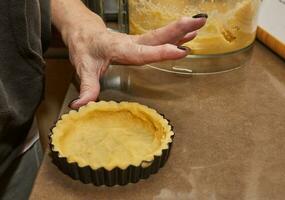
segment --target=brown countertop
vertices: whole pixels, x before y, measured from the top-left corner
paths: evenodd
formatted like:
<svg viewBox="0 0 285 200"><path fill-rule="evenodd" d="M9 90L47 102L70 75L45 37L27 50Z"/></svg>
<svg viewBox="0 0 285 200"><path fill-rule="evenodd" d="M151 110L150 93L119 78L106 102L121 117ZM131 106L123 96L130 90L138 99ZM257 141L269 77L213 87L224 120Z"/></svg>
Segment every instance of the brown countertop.
<svg viewBox="0 0 285 200"><path fill-rule="evenodd" d="M51 161L50 157L46 154L35 183L31 196L32 200L50 199L55 200L91 199L142 200L215 200L233 200L237 199L252 200L284 199L285 191L285 62L259 43L257 43L250 63L238 70L217 75L185 77L168 74L145 68L121 67L119 72L117 67L111 68L107 76L107 85L110 85L110 80L121 83L120 90L107 88L102 92L100 98L106 100L118 100L137 101L155 108L169 118L174 126L176 135L171 155L166 165L158 173L145 180L122 187L97 187L91 184L85 185L61 173ZM64 104L63 113L68 110L66 106L67 102L78 95L76 89L71 85Z"/></svg>

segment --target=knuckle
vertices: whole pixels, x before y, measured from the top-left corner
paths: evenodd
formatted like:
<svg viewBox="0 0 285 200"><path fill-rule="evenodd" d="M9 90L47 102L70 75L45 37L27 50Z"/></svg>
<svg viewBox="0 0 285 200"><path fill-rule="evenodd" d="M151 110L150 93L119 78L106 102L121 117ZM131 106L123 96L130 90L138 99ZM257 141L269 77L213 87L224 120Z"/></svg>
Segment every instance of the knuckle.
<svg viewBox="0 0 285 200"><path fill-rule="evenodd" d="M145 64L145 60L144 57L145 57L144 53L143 46L139 45L135 48L138 48L136 49L137 53L137 57L136 55L134 59L135 63L136 64L140 65Z"/></svg>
<svg viewBox="0 0 285 200"><path fill-rule="evenodd" d="M167 58L167 54L168 54L170 48L171 50L172 46L171 44L166 44L161 47L160 56L160 60Z"/></svg>
<svg viewBox="0 0 285 200"><path fill-rule="evenodd" d="M86 92L91 90L93 88L90 84L86 83L81 83L80 87L82 92Z"/></svg>
<svg viewBox="0 0 285 200"><path fill-rule="evenodd" d="M155 30L152 30L149 32L151 36L156 37L158 36L157 32L158 33L157 29L153 29Z"/></svg>
<svg viewBox="0 0 285 200"><path fill-rule="evenodd" d="M83 60L83 57L79 55L75 55L73 58L74 62L76 66L77 67L81 68L85 68L87 64L85 60L84 58Z"/></svg>
<svg viewBox="0 0 285 200"><path fill-rule="evenodd" d="M111 41L110 40L110 44L107 48L107 51L110 53L111 57L115 57L120 54L122 46L121 48L121 44L120 41L119 41L115 39Z"/></svg>
<svg viewBox="0 0 285 200"><path fill-rule="evenodd" d="M173 47L174 46L170 44L166 44L162 47L165 47L162 49L168 49Z"/></svg>
<svg viewBox="0 0 285 200"><path fill-rule="evenodd" d="M153 29L155 30L150 31L151 38L155 39L157 42L158 43L162 43L162 38L159 33L158 29Z"/></svg>
<svg viewBox="0 0 285 200"><path fill-rule="evenodd" d="M143 35L127 35L127 36L130 40L130 42L134 43L141 42L143 39Z"/></svg>

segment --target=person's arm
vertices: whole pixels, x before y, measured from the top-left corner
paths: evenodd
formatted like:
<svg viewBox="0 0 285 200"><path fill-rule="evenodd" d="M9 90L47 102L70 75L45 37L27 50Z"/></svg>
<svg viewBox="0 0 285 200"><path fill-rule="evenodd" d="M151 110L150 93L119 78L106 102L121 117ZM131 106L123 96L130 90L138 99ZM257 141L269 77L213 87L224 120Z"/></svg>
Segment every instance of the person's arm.
<svg viewBox="0 0 285 200"><path fill-rule="evenodd" d="M178 47L180 45L193 39L197 34L196 30L200 29L206 22L205 16L197 18L184 17L178 21L172 23L165 27L140 35L134 36L108 31L105 24L99 16L92 12L79 0L52 0L52 20L54 24L61 33L65 43L68 47L70 56L70 62L74 65L81 80L80 93L79 99L70 104L72 108L78 108L90 101L94 101L98 97L100 89L99 80L101 76L105 73L109 64L113 62L118 63L139 65L166 60L180 59L187 56L189 49Z"/></svg>

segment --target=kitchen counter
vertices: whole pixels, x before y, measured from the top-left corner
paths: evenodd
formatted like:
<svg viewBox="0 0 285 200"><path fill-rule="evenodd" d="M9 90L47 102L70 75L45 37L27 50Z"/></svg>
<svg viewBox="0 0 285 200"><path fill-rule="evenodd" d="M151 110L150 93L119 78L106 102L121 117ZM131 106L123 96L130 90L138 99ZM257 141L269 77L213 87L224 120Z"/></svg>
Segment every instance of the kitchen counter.
<svg viewBox="0 0 285 200"><path fill-rule="evenodd" d="M278 200L284 199L285 193L285 67L284 61L274 54L264 46L257 42L250 62L245 66L237 70L221 74L205 76L179 76L165 73L142 67L111 67L103 83L103 90L100 96L100 100L135 101L151 106L162 113L170 120L174 127L175 135L172 152L166 165L156 174L152 175L149 179L125 186L107 187L97 187L90 184L86 185L63 174L51 161L50 156L46 153L31 195L32 200L50 199L55 200L91 199L142 200L207 200L211 199L222 200ZM65 99L62 112L64 113L68 111L67 103L78 95L75 85L71 85Z"/></svg>

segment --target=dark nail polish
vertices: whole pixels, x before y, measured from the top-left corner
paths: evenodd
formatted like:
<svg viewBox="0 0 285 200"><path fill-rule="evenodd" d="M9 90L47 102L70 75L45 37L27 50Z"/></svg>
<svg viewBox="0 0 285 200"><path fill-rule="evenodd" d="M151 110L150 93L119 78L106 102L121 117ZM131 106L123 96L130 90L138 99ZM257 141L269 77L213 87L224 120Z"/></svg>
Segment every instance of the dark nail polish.
<svg viewBox="0 0 285 200"><path fill-rule="evenodd" d="M69 109L70 107L71 109L71 105L80 99L78 98L77 98L73 100L68 104Z"/></svg>
<svg viewBox="0 0 285 200"><path fill-rule="evenodd" d="M178 49L190 52L191 50L189 47L185 46L177 46Z"/></svg>
<svg viewBox="0 0 285 200"><path fill-rule="evenodd" d="M202 13L192 16L192 18L208 18L208 15L205 13Z"/></svg>

